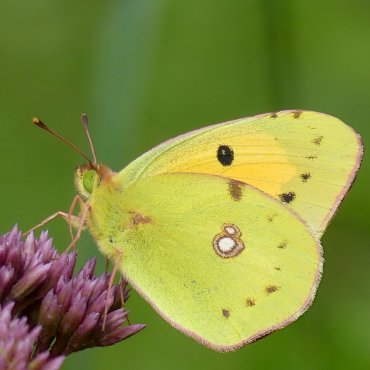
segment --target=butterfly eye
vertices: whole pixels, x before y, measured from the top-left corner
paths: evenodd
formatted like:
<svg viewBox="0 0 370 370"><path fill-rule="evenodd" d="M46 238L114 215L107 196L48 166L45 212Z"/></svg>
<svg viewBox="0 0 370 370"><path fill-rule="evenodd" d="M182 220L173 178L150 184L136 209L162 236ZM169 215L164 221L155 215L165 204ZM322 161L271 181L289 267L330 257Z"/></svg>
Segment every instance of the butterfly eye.
<svg viewBox="0 0 370 370"><path fill-rule="evenodd" d="M230 146L224 145L220 145L217 151L217 158L220 163L224 166L230 166L234 159L234 154L233 150Z"/></svg>
<svg viewBox="0 0 370 370"><path fill-rule="evenodd" d="M94 170L88 170L83 173L83 186L86 191L90 193L92 193L92 192L94 188L97 175L96 171Z"/></svg>

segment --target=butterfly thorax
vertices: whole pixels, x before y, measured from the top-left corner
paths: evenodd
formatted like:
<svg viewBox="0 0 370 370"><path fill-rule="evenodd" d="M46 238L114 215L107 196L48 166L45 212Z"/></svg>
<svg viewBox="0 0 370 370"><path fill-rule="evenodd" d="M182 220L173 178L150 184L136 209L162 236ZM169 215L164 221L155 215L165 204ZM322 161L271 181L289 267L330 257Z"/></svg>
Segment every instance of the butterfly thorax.
<svg viewBox="0 0 370 370"><path fill-rule="evenodd" d="M86 165L77 168L75 176L75 182L77 190L88 210L86 220L86 225L93 237L97 242L100 250L112 260L116 259L117 249L121 247L122 241L128 233L140 225L144 225L151 222L151 217L145 214L132 204L129 193L124 190L124 185L118 175L108 167L104 165L98 165L94 167L90 165Z"/></svg>

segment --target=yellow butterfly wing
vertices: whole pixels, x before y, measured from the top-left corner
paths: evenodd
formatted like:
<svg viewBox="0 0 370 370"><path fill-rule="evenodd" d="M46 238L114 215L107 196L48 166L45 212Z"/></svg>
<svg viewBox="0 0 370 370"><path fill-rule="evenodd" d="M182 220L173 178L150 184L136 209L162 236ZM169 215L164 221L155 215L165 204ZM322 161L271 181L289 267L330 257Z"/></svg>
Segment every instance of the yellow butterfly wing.
<svg viewBox="0 0 370 370"><path fill-rule="evenodd" d="M310 227L316 236L321 236L354 179L361 161L363 149L359 135L351 128L335 117L320 113L308 111L283 111L227 122L197 130L168 141L151 150L133 162L120 173L120 178L126 186L138 180L163 173L202 173L216 175L241 181L255 187L280 200L293 209Z"/></svg>
<svg viewBox="0 0 370 370"><path fill-rule="evenodd" d="M177 174L160 175L143 178L121 191L117 175L102 183L95 189L89 203L91 209L88 220L89 227L102 252L114 261L122 250L122 272L128 280L153 306L159 313L175 327L215 350L228 351L236 349L290 323L299 317L311 304L321 275L322 259L320 243L297 216L280 202L249 185L222 177L199 174Z"/></svg>

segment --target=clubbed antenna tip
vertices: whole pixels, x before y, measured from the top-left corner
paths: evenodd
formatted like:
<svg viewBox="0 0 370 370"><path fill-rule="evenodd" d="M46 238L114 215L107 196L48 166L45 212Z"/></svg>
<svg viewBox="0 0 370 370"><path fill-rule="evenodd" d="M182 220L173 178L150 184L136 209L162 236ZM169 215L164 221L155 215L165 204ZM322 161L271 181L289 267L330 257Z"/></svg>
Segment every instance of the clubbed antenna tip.
<svg viewBox="0 0 370 370"><path fill-rule="evenodd" d="M46 129L47 129L47 127L38 117L34 117L32 120L32 123L41 128Z"/></svg>

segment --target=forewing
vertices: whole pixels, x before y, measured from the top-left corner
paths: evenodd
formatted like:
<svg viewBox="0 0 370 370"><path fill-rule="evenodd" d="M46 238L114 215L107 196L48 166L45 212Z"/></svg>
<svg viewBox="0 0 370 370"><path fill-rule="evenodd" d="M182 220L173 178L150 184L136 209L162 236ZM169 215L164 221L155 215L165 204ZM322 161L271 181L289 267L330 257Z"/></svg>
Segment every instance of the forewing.
<svg viewBox="0 0 370 370"><path fill-rule="evenodd" d="M316 236L320 237L350 186L359 167L362 155L362 145L359 137L353 130L338 119L325 114L307 111L282 111L282 112L247 118L207 127L178 137L162 144L141 156L118 175L127 186L133 182L162 173L201 173L221 176L245 182L269 194L289 206L306 221ZM230 164L219 159L220 147L230 148L233 156Z"/></svg>

